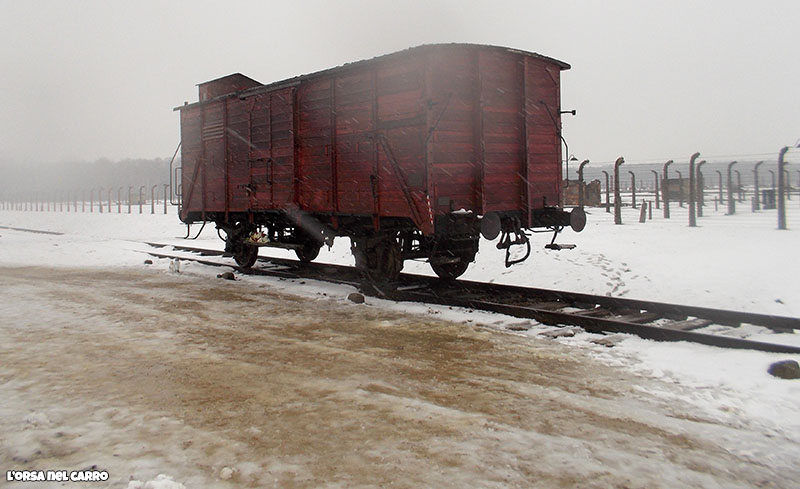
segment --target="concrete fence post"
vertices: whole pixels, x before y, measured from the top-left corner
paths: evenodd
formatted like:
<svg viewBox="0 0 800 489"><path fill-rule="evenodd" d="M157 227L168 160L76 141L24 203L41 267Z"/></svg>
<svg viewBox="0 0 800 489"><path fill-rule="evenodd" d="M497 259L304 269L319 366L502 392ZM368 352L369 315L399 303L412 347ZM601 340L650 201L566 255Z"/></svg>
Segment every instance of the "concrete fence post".
<svg viewBox="0 0 800 489"><path fill-rule="evenodd" d="M683 184L682 186L682 173L678 170L676 170L680 182L679 201L679 206L684 208Z"/></svg>
<svg viewBox="0 0 800 489"><path fill-rule="evenodd" d="M753 208L755 212L761 209L760 202L759 176L758 171L759 167L765 162L760 161L755 164L753 169L754 177L754 193L755 191L754 199L754 203Z"/></svg>
<svg viewBox="0 0 800 489"><path fill-rule="evenodd" d="M163 211L165 215L167 214L167 210L168 192L169 184L163 184L164 190L164 194Z"/></svg>
<svg viewBox="0 0 800 489"><path fill-rule="evenodd" d="M157 184L152 186L151 191L151 215L155 214L155 191L158 186Z"/></svg>
<svg viewBox="0 0 800 489"><path fill-rule="evenodd" d="M696 227L696 190L695 186L696 182L695 173L695 161L701 155L698 151L691 156L689 166L689 227Z"/></svg>
<svg viewBox="0 0 800 489"><path fill-rule="evenodd" d="M654 175L655 187L655 196L656 208L658 209L660 208L659 193L659 175L657 171L655 170L650 170L653 174Z"/></svg>
<svg viewBox="0 0 800 489"><path fill-rule="evenodd" d="M579 180L578 184L579 186L579 200L578 204L580 208L584 208L584 200L585 196L584 195L585 191L584 174L584 168L589 162L588 158L582 162L579 166L577 171Z"/></svg>
<svg viewBox="0 0 800 489"><path fill-rule="evenodd" d="M738 163L734 161L728 164L727 171L727 188L728 206L728 210L727 215L735 215L735 200L733 197L733 191L732 170L733 166Z"/></svg>
<svg viewBox="0 0 800 489"><path fill-rule="evenodd" d="M635 175L633 171L628 171L631 177L632 200L632 208L637 208L636 201L636 182Z"/></svg>
<svg viewBox="0 0 800 489"><path fill-rule="evenodd" d="M619 166L624 163L624 159L620 157L615 161L614 170L614 192L615 196L614 209L614 219L616 225L622 225L621 208L622 203L621 201L619 181Z"/></svg>
<svg viewBox="0 0 800 489"><path fill-rule="evenodd" d="M789 148L784 146L779 153L777 173L778 171L778 198L777 202L778 212L778 229L783 230L787 229L785 209L784 192L784 170L785 164L784 159L785 155Z"/></svg>
<svg viewBox="0 0 800 489"><path fill-rule="evenodd" d="M610 213L610 176L608 172L604 170L602 172L605 176L605 189L606 199L605 208L607 213Z"/></svg>
<svg viewBox="0 0 800 489"><path fill-rule="evenodd" d="M670 217L669 201L668 168L673 162L673 160L669 160L664 164L663 169L662 187L663 201L663 212L664 218L669 219Z"/></svg>
<svg viewBox="0 0 800 489"><path fill-rule="evenodd" d="M129 185L128 190L128 214L131 214L131 207L132 195L132 191L133 187Z"/></svg>
<svg viewBox="0 0 800 489"><path fill-rule="evenodd" d="M117 200L118 214L121 214L121 198L123 187L119 187L118 189Z"/></svg>
<svg viewBox="0 0 800 489"><path fill-rule="evenodd" d="M144 192L146 187L142 184L139 189L139 200L138 204L139 208L139 214L143 214L143 208Z"/></svg>

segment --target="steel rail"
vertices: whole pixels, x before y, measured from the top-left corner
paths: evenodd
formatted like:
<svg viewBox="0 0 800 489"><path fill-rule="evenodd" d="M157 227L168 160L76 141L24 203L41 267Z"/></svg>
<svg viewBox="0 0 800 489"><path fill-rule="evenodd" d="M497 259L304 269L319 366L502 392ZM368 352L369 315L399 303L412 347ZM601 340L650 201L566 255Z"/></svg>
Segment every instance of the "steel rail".
<svg viewBox="0 0 800 489"><path fill-rule="evenodd" d="M587 316L572 312L563 312L482 300L464 299L412 292L393 291L385 295L393 300L432 303L436 304L469 308L499 313L521 318L532 319L544 324L553 325L569 325L578 326L590 332L601 333L611 332L632 334L647 339L662 341L686 341L720 347L757 350L761 351L800 354L800 347L761 342L726 336L671 329L625 321Z"/></svg>
<svg viewBox="0 0 800 489"><path fill-rule="evenodd" d="M259 262L273 264L282 268L263 268L243 269L234 265L162 253L146 252L157 257L190 260L213 266L227 266L246 274L273 276L298 279L317 279L329 282L359 286L364 293L391 300L427 303L467 308L504 314L550 325L574 325L595 333L624 333L659 341L686 341L720 347L800 354L800 347L763 342L669 327L670 323L663 325L643 324L663 320L701 323L697 327L720 325L735 327L744 324L760 326L779 332L790 332L800 329L800 318L789 317L612 297L545 289L459 280L447 281L432 277L408 274L401 274L398 282L386 287L364 284L359 273L354 267L319 263L303 263L293 260L259 256ZM176 251L196 253L205 256L227 256L221 251L182 246L146 243L155 247L171 247Z"/></svg>

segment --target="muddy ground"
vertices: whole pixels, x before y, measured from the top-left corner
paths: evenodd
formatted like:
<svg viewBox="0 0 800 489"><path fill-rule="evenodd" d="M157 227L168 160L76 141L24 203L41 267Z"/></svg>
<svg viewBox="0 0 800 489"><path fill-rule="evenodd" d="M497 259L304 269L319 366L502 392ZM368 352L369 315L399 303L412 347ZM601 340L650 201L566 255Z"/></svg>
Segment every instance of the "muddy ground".
<svg viewBox="0 0 800 489"><path fill-rule="evenodd" d="M474 325L446 322L430 316L405 315L368 304L353 304L340 297L300 298L280 291L280 281L235 282L154 270L73 270L38 268L1 268L0 285L3 296L0 327L0 461L2 470L103 468L111 474L107 483L85 483L85 487L127 487L131 479L146 481L164 473L189 487L528 487L557 488L791 487L800 474L797 468L764 457L765 437L738 426L726 426L649 393L670 387L596 361L583 350L544 339L537 340ZM44 484L6 483L11 487L50 487ZM52 487L82 487L80 483L52 483Z"/></svg>

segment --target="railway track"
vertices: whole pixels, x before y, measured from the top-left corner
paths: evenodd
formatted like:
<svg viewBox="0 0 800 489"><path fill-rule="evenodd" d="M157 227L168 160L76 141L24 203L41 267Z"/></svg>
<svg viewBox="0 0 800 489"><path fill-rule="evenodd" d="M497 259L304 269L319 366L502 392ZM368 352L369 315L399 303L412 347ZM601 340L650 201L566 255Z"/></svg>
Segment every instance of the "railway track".
<svg viewBox="0 0 800 489"><path fill-rule="evenodd" d="M245 274L273 276L298 279L315 279L359 287L365 294L397 301L407 301L460 307L477 310L495 312L557 326L577 326L594 333L624 333L659 341L686 341L720 347L800 354L800 347L752 340L740 337L743 326L750 325L768 329L776 333L793 333L800 328L800 319L788 317L611 297L561 291L459 280L447 281L432 277L407 274L401 274L397 282L384 286L364 283L359 272L354 267L316 263L305 264L295 260L259 257L256 268L242 269L231 263L210 260L206 257L225 257L222 251L190 247L146 243L156 249L147 253L155 257L195 261L206 265L231 267Z"/></svg>

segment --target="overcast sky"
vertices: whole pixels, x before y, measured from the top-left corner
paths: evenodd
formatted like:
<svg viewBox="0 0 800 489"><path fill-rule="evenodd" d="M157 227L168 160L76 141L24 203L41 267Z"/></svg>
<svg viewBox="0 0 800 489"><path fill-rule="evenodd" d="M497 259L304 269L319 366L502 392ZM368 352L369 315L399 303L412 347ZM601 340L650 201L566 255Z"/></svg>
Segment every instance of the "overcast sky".
<svg viewBox="0 0 800 489"><path fill-rule="evenodd" d="M493 44L541 53L571 63L572 69L562 74L562 108L577 110L577 117L565 116L564 135L576 157L602 163L623 155L628 162L686 160L697 150L707 157L742 159L741 155L769 155L800 140L800 1L486 1L369 1L153 2L0 0L0 161L54 161L170 157L179 139L179 117L171 108L197 99L196 84L238 71L266 83L427 43L460 42Z"/></svg>

